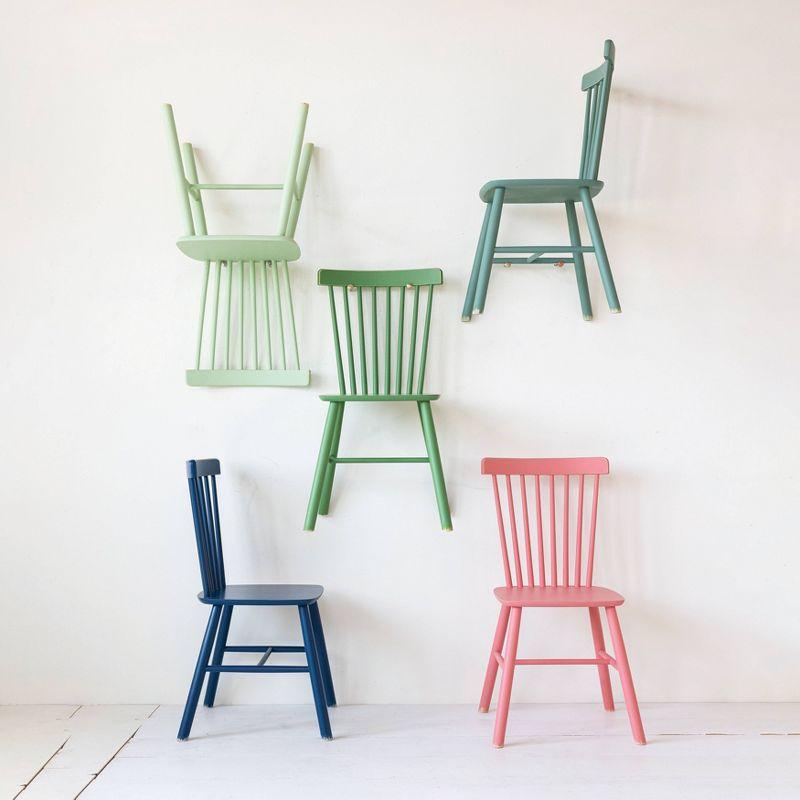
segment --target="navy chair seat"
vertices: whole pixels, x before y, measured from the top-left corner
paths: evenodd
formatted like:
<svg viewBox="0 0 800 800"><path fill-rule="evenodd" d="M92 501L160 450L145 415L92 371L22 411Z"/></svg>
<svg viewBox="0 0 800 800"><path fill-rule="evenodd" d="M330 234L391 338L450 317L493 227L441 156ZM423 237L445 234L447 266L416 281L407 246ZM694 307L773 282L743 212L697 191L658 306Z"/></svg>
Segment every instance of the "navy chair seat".
<svg viewBox="0 0 800 800"><path fill-rule="evenodd" d="M214 605L290 605L309 604L318 600L324 592L323 587L319 585L289 584L235 584L228 585L220 591L207 594L201 591L198 595L198 599L203 603Z"/></svg>

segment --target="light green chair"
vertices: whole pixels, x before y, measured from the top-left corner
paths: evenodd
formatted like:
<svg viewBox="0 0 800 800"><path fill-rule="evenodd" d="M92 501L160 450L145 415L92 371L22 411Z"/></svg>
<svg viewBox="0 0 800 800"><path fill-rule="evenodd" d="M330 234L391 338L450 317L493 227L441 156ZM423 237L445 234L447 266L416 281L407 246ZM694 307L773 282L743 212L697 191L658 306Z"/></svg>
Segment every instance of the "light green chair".
<svg viewBox="0 0 800 800"><path fill-rule="evenodd" d="M483 313L493 264L553 264L560 267L568 263L574 266L582 313L585 320L591 320L593 315L584 262L584 253L594 253L611 313L619 313L621 309L592 198L600 192L604 184L598 178L599 166L616 49L611 40L605 40L603 64L583 76L581 87L586 94L583 136L579 175L578 179L514 179L490 181L481 188L479 196L486 205L485 214L462 312L462 320L469 321L474 312ZM510 204L564 204L570 240L570 245L536 245L496 246L503 205ZM592 244L588 246L581 245L575 203L582 203Z"/></svg>
<svg viewBox="0 0 800 800"><path fill-rule="evenodd" d="M434 287L442 284L442 271L438 269L414 269L410 270L367 271L319 270L318 284L328 288L339 389L339 394L321 395L321 399L328 403L328 410L304 525L304 530L314 530L318 514L328 514L336 464L361 463L428 463L432 473L441 526L446 532L453 529L431 406L439 394L424 394L424 386ZM338 452L345 406L351 402L412 402L417 404L427 456L371 457L339 457ZM424 301L421 338L418 334L421 297ZM341 344L345 340L345 352L349 385L345 379L345 369ZM410 324L406 325L406 305L410 306Z"/></svg>
<svg viewBox="0 0 800 800"><path fill-rule="evenodd" d="M176 181L181 205L184 233L177 241L178 248L189 257L204 264L199 321L194 368L186 371L187 384L194 386L306 386L310 379L309 369L301 369L288 264L300 258L300 250L294 238L314 145L303 141L308 111L308 104L301 104L297 118L285 182L281 184L199 183L193 145L187 142L180 146L172 106L166 103L163 107L174 164ZM224 235L208 233L202 192L218 190L279 190L282 194L277 233L268 235ZM213 264L213 287L208 285Z"/></svg>

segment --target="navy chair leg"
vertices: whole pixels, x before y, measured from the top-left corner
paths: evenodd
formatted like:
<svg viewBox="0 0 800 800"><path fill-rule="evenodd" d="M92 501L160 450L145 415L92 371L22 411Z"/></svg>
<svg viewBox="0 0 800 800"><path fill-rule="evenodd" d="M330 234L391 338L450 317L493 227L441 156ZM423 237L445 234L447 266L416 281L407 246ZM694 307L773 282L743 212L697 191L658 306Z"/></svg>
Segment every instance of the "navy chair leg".
<svg viewBox="0 0 800 800"><path fill-rule="evenodd" d="M219 623L222 606L214 605L211 610L205 634L203 639L186 703L177 738L181 740L187 739L190 733L206 670Z"/></svg>
<svg viewBox="0 0 800 800"><path fill-rule="evenodd" d="M325 692L321 678L317 649L315 644L313 628L308 605L299 605L298 608L313 694L321 738L326 739L333 739L325 699Z"/></svg>
<svg viewBox="0 0 800 800"><path fill-rule="evenodd" d="M336 699L327 650L318 603L311 603L309 608L316 648L318 655L323 686L325 691L326 701L328 707L332 707L336 706Z"/></svg>
<svg viewBox="0 0 800 800"><path fill-rule="evenodd" d="M227 643L228 636L233 609L233 605L227 605L223 607L221 619L211 660L211 665L218 666L222 664L224 653L224 649ZM218 672L211 672L207 682L204 704L207 707L213 707L220 675Z"/></svg>

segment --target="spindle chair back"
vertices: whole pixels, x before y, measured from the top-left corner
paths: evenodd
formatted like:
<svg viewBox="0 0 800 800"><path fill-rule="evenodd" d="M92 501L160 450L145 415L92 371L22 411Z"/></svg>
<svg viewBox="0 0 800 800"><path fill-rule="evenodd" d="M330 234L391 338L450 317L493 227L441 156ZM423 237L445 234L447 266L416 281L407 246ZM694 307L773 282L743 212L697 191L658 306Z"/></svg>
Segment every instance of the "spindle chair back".
<svg viewBox="0 0 800 800"><path fill-rule="evenodd" d="M328 289L339 394L320 395L329 407L310 496L304 528L313 531L318 514L327 515L336 465L340 463L430 463L442 530L452 530L452 524L431 405L440 395L424 393L434 288L442 284L442 271L438 269L376 270L319 270L318 283ZM340 458L338 451L345 405L354 401L368 402L409 401L417 404L427 451L427 456L367 457Z"/></svg>
<svg viewBox="0 0 800 800"><path fill-rule="evenodd" d="M611 79L614 67L615 47L611 40L606 40L604 47L604 61L600 66L583 75L581 83L581 90L586 93L584 121L579 178L589 180L597 180L611 86Z"/></svg>
<svg viewBox="0 0 800 800"><path fill-rule="evenodd" d="M303 102L298 111L284 183L205 183L199 181L194 146L187 141L180 145L172 106L166 103L163 108L183 223L183 234L177 241L178 248L189 257L204 262L204 268L194 369L187 370L187 383L200 386L291 386L309 384L310 372L300 366L289 264L300 257L300 250L294 238L307 181L314 145L303 142L309 107ZM281 200L276 233L263 235L209 234L203 197L204 192L231 190L281 191ZM213 264L213 284L209 279Z"/></svg>
<svg viewBox="0 0 800 800"><path fill-rule="evenodd" d="M226 584L222 544L216 479L220 474L220 462L216 459L187 461L187 475L203 591L207 596L224 591Z"/></svg>
<svg viewBox="0 0 800 800"><path fill-rule="evenodd" d="M600 478L609 474L608 460L601 457L589 458L484 458L481 467L482 473L491 477L505 584L493 590L501 608L488 662L479 708L483 713L489 710L498 668L503 668L493 738L494 745L501 748L504 744L515 667L525 665L596 665L604 708L613 712L614 704L608 667L618 670L634 741L644 745L645 736L616 608L625 601L617 592L594 584L594 569ZM594 658L516 658L522 610L531 607L587 607L595 654ZM606 650L599 608L604 608L613 645L613 657Z"/></svg>

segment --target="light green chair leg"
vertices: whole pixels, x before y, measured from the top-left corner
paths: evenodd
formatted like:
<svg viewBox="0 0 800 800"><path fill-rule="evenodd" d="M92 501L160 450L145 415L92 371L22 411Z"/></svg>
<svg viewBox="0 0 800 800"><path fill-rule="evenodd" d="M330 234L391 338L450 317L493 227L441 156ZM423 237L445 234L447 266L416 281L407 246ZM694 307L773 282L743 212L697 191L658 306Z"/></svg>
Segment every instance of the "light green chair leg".
<svg viewBox="0 0 800 800"><path fill-rule="evenodd" d="M336 467L335 463L329 461L325 475L319 507L319 515L328 515L332 489ZM338 454L345 403L340 403L338 407L333 438L330 450L330 457L335 458Z"/></svg>
<svg viewBox="0 0 800 800"><path fill-rule="evenodd" d="M594 248L601 278L609 307L612 313L620 313L621 309L606 252L598 221L588 188L582 187L579 191L583 205L590 234Z"/></svg>
<svg viewBox="0 0 800 800"><path fill-rule="evenodd" d="M452 523L441 461L430 403L429 401L417 402L427 451L431 469L441 524L443 531L452 531Z"/></svg>
<svg viewBox="0 0 800 800"><path fill-rule="evenodd" d="M587 280L583 253L576 251L573 255L575 272L584 320L591 321L593 317L591 302ZM571 247L581 247L580 232L574 202L568 200L565 204Z"/></svg>
<svg viewBox="0 0 800 800"><path fill-rule="evenodd" d="M336 425L336 420L339 414L338 407L342 403L330 402L327 415L321 444L306 515L304 530L313 531L319 511L324 481L326 476Z"/></svg>
<svg viewBox="0 0 800 800"><path fill-rule="evenodd" d="M492 270L492 264L496 245L505 193L505 187L498 187L494 190L484 243L475 306L475 311L483 313L489 281Z"/></svg>
<svg viewBox="0 0 800 800"><path fill-rule="evenodd" d="M462 321L470 321L474 310L475 298L481 267L484 246L492 203L486 203L485 213L475 255L462 314Z"/></svg>

